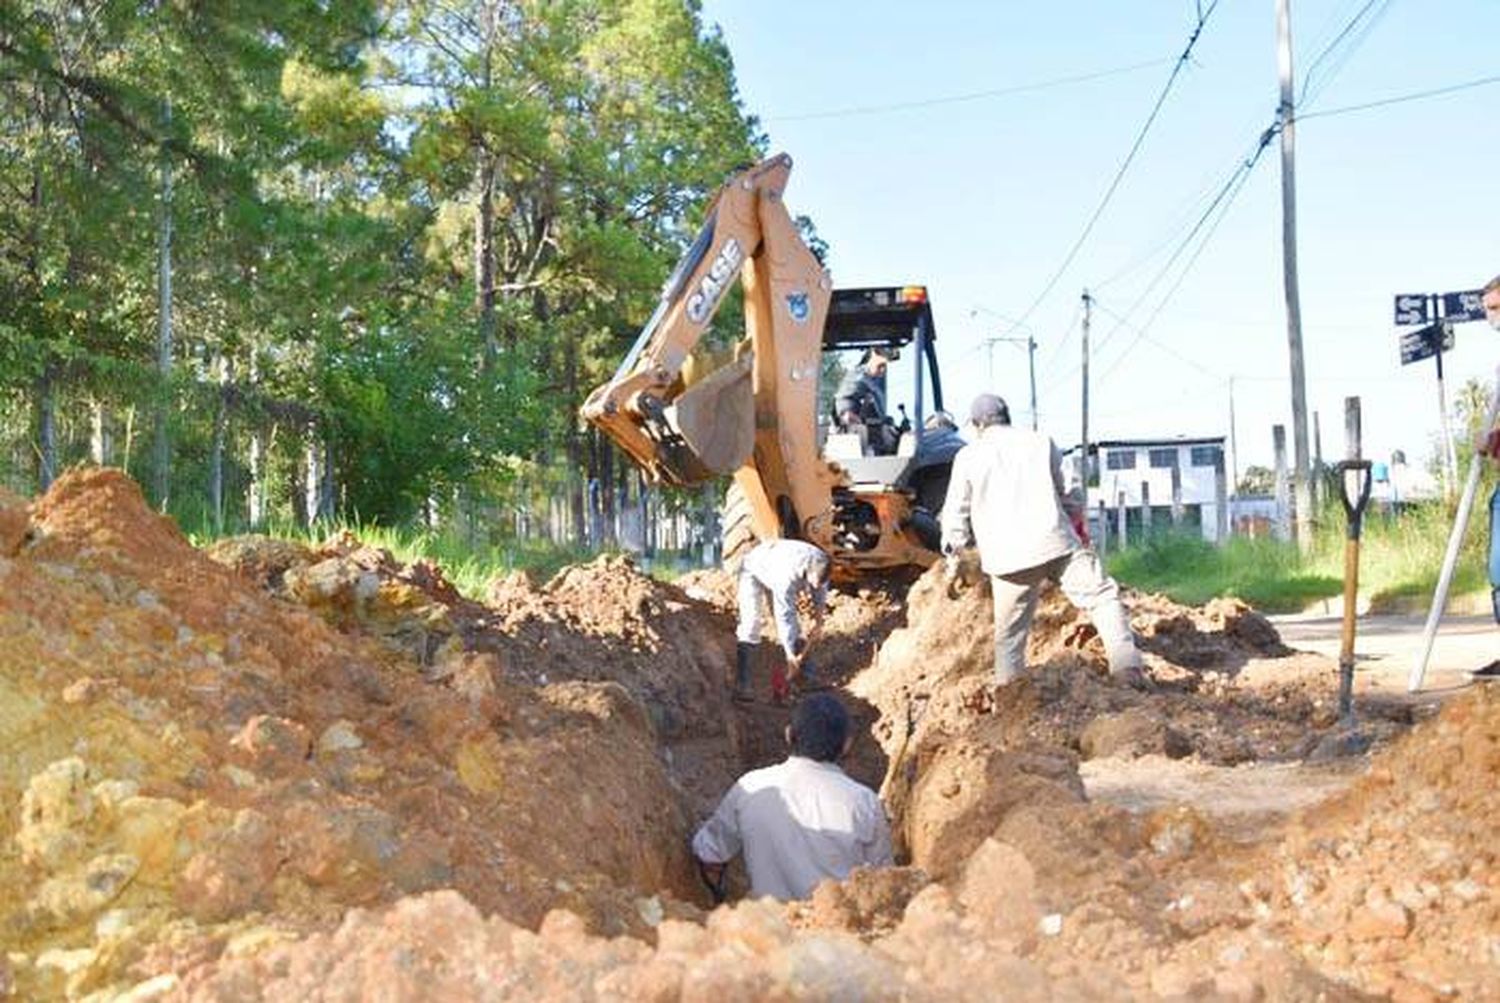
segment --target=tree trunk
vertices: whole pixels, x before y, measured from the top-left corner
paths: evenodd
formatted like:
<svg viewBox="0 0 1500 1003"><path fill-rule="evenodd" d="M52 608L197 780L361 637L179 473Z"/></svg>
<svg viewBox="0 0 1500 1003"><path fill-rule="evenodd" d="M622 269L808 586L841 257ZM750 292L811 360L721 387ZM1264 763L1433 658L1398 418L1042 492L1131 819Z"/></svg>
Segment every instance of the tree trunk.
<svg viewBox="0 0 1500 1003"><path fill-rule="evenodd" d="M210 491L214 532L222 535L224 528L224 492L223 459L228 418L228 387L231 376L230 363L226 357L220 355L215 358L215 366L218 371L218 391L215 410L210 462Z"/></svg>
<svg viewBox="0 0 1500 1003"><path fill-rule="evenodd" d="M305 431L304 456L303 498L305 506L305 523L310 526L318 522L322 480L320 469L320 453L317 422L311 421Z"/></svg>
<svg viewBox="0 0 1500 1003"><path fill-rule="evenodd" d="M587 543L587 528L585 514L583 473L585 469L582 440L575 420L570 416L567 421L566 450L568 486L571 520L572 540L580 546ZM565 370L568 401L578 401L577 344L570 336L566 352Z"/></svg>
<svg viewBox="0 0 1500 1003"><path fill-rule="evenodd" d="M37 483L39 492L45 492L55 480L57 471L55 376L53 366L49 363L34 384L37 454Z"/></svg>
<svg viewBox="0 0 1500 1003"><path fill-rule="evenodd" d="M618 548L614 467L615 450L612 444L600 435L600 477L603 513L604 533L604 547L611 548Z"/></svg>
<svg viewBox="0 0 1500 1003"><path fill-rule="evenodd" d="M173 345L171 244L172 240L172 174L169 156L163 151L160 165L162 202L158 238L158 295L159 317L157 364L160 396L156 404L153 443L153 485L157 504L165 508L170 488L170 444L168 422ZM171 106L169 101L165 107L164 116L167 126L171 121Z"/></svg>
<svg viewBox="0 0 1500 1003"><path fill-rule="evenodd" d="M494 198L496 170L495 157L482 147L477 150L475 181L477 192L474 257L475 303L485 371L492 369L498 353L497 334L495 275L495 245Z"/></svg>
<svg viewBox="0 0 1500 1003"><path fill-rule="evenodd" d="M96 466L110 466L114 461L114 447L112 418L106 405L97 398L90 401L91 423L90 446L90 459Z"/></svg>
<svg viewBox="0 0 1500 1003"><path fill-rule="evenodd" d="M261 428L258 423L250 431L248 450L249 483L247 493L247 513L250 529L260 529L265 522L266 488L266 448ZM259 371L258 361L252 349L249 365L249 387L253 390L258 383Z"/></svg>

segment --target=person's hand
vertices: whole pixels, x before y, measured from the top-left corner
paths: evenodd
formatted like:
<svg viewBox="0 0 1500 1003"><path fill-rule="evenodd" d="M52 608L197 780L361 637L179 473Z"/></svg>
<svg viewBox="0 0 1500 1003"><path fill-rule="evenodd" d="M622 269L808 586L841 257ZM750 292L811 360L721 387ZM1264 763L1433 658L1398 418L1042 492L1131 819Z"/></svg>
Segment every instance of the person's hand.
<svg viewBox="0 0 1500 1003"><path fill-rule="evenodd" d="M944 558L943 579L945 591L949 598L956 598L959 592L965 586L962 556L956 552L947 554Z"/></svg>
<svg viewBox="0 0 1500 1003"><path fill-rule="evenodd" d="M1476 447L1481 454L1493 460L1500 460L1500 427L1493 428L1477 443Z"/></svg>

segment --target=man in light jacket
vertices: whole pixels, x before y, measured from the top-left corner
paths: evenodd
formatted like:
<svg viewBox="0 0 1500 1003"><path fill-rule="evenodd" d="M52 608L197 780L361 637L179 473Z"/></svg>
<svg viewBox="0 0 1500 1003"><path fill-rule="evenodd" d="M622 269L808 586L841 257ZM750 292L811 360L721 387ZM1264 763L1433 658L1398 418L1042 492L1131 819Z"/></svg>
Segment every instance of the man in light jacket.
<svg viewBox="0 0 1500 1003"><path fill-rule="evenodd" d="M1004 686L1024 671L1027 639L1040 587L1047 580L1056 581L1070 602L1090 617L1104 645L1112 678L1142 689L1155 688L1146 674L1114 580L1105 574L1095 552L1079 542L1066 511L1059 450L1046 434L1012 426L1006 402L992 394L981 394L972 404L970 419L979 436L956 455L942 517L944 548L951 566L958 550L976 543L983 571L991 577L994 599L996 682Z"/></svg>

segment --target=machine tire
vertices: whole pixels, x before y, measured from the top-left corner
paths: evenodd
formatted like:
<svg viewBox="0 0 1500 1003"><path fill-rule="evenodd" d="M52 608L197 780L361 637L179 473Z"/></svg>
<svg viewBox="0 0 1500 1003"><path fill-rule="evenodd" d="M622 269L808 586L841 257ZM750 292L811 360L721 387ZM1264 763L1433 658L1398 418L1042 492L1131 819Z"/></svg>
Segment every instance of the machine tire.
<svg viewBox="0 0 1500 1003"><path fill-rule="evenodd" d="M731 574L737 574L745 557L757 542L752 523L749 503L738 483L732 481L727 490L720 517L722 564L725 570Z"/></svg>

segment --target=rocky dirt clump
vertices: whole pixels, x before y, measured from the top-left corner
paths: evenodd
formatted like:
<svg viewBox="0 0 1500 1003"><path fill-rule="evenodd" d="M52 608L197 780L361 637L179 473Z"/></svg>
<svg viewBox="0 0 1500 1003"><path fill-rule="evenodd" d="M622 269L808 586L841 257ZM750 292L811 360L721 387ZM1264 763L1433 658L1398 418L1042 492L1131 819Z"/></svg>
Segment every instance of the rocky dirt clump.
<svg viewBox="0 0 1500 1003"><path fill-rule="evenodd" d="M520 686L481 654L451 677L431 679L414 659L374 639L339 631L317 614L277 599L194 549L169 521L151 512L134 483L115 471L69 473L30 509L20 550L0 564L0 805L0 928L6 931L5 983L18 999L79 997L218 955L269 914L286 930L312 929L337 920L351 906L378 906L426 889L455 888L484 912L533 925L555 905L574 909L592 929L640 932L699 893L685 849L690 820L665 768L650 717L638 699L617 683L564 680L541 687Z"/></svg>

